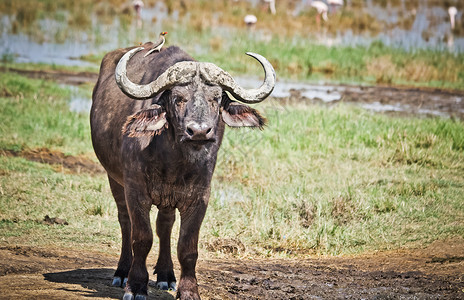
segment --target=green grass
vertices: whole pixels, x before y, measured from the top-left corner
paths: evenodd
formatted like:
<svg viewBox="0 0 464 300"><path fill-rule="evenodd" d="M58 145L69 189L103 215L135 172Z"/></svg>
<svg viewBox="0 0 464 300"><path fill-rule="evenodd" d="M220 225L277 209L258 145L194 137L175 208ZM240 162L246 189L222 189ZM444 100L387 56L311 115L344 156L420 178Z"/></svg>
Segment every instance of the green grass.
<svg viewBox="0 0 464 300"><path fill-rule="evenodd" d="M422 247L435 240L464 235L464 178L464 123L458 120L433 118L397 117L370 113L359 108L343 104L333 107L299 104L283 106L274 99L257 106L270 120L264 131L243 129L226 131L213 181L210 205L202 228L201 247L203 252L217 240L232 240L246 247L237 254L250 256L303 255L315 253L342 254L410 247ZM116 208L105 175L69 174L47 165L18 158L0 156L0 241L12 244L53 245L74 248L89 248L118 253L120 237ZM7 73L0 76L0 116L2 120L0 148L16 149L45 147L71 154L91 154L88 114L70 113L66 107L71 93L66 89L45 81L28 79ZM45 225L41 222L45 215L66 219L70 225Z"/></svg>
<svg viewBox="0 0 464 300"><path fill-rule="evenodd" d="M67 89L56 84L43 80L30 80L22 76L11 73L2 73L0 77L0 114L2 118L2 125L0 129L0 148L18 150L29 148L45 147L59 150L69 154L81 154L91 151L90 134L88 113L77 114L69 111L69 103L71 92ZM90 100L90 91L86 90L87 94Z"/></svg>
<svg viewBox="0 0 464 300"><path fill-rule="evenodd" d="M51 166L27 161L22 158L16 158L0 157L0 185L1 189L0 214L0 241L12 244L40 245L45 246L50 245L73 248L94 248L97 244L99 250L107 250L102 245L107 245L119 250L119 230L117 220L117 210L104 175L95 176L66 174L55 171ZM64 219L71 225L47 225L42 222L46 215Z"/></svg>
<svg viewBox="0 0 464 300"><path fill-rule="evenodd" d="M372 114L346 105L331 109L301 105L297 107L286 107L283 112L267 108L267 114L270 118L270 126L263 132L253 131L242 138L243 133L233 131L228 134L222 150L222 164L217 171L212 204L205 225L219 237L239 238L247 245L260 245L271 250L284 249L290 253L318 252L335 254L368 250L389 249L426 243L452 235L464 235L464 205L462 198L464 183L461 175L464 169L463 141L464 137L462 122L437 119L398 118ZM219 218L225 208L231 217L227 219Z"/></svg>

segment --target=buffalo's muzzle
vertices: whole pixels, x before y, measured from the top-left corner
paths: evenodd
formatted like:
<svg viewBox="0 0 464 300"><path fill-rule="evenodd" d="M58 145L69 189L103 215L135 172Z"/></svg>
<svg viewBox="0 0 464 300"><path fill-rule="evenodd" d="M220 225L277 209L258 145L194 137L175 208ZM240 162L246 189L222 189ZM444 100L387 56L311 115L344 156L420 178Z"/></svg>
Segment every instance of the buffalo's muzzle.
<svg viewBox="0 0 464 300"><path fill-rule="evenodd" d="M186 127L185 133L186 141L198 142L202 142L206 143L207 142L211 142L215 141L214 131L212 126L210 124L202 122L198 122L192 121L187 124Z"/></svg>

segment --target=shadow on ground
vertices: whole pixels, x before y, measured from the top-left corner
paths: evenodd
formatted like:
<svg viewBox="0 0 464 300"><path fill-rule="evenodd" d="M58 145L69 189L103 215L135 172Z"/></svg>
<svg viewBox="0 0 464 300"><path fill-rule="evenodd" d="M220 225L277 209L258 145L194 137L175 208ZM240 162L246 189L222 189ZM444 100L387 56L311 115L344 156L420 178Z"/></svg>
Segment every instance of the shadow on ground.
<svg viewBox="0 0 464 300"><path fill-rule="evenodd" d="M45 280L53 283L66 284L60 289L75 295L92 298L100 298L121 299L123 295L123 289L119 287L114 287L110 285L113 279L114 269L104 268L94 268L92 269L78 269L67 271L47 273L43 274ZM174 296L167 292L156 290L150 286L154 286L152 281L149 288L149 299L175 299ZM75 285L80 286L79 288L75 288Z"/></svg>

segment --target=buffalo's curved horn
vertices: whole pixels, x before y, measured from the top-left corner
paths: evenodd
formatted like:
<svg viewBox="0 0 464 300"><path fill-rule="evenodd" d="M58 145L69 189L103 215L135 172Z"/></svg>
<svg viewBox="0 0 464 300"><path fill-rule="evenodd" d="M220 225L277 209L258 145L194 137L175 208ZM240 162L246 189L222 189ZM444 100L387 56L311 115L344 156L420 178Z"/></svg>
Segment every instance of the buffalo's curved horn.
<svg viewBox="0 0 464 300"><path fill-rule="evenodd" d="M263 84L257 89L245 89L238 85L231 75L215 65L211 63L202 63L201 70L201 74L204 80L219 85L225 90L231 93L238 101L249 104L261 102L272 93L276 82L276 75L274 69L268 60L264 57L258 54L250 52L245 53L258 60L264 68L265 76Z"/></svg>
<svg viewBox="0 0 464 300"><path fill-rule="evenodd" d="M144 49L142 46L128 51L120 60L116 68L115 76L118 85L124 93L133 98L142 100L150 98L156 94L169 88L177 84L186 84L192 82L193 78L197 73L197 67L199 67L202 79L211 84L219 85L225 90L229 92L239 101L245 103L257 103L262 101L271 94L274 88L276 80L275 72L272 66L267 59L258 54L250 52L246 53L259 61L263 67L265 72L265 78L263 84L257 89L245 89L239 86L230 74L215 65L211 63L202 63L191 61L179 62L169 68L155 80L149 84L143 85L136 84L129 80L127 76L127 62L138 52Z"/></svg>
<svg viewBox="0 0 464 300"><path fill-rule="evenodd" d="M185 84L191 82L196 73L197 67L197 62L189 61L179 62L169 68L155 80L149 84L141 85L133 83L127 76L127 63L136 53L144 49L143 47L138 47L127 52L119 61L115 73L116 81L121 90L128 96L138 100L144 100L152 97L156 94L169 88L177 84Z"/></svg>

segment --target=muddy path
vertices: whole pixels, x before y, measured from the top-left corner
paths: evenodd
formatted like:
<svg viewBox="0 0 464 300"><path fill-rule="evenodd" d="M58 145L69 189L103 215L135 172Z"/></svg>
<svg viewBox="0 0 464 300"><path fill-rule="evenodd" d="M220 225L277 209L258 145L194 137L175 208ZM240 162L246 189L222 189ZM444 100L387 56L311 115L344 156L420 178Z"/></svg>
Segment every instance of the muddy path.
<svg viewBox="0 0 464 300"><path fill-rule="evenodd" d="M350 103L358 105L368 110L376 112L383 112L401 115L419 115L429 117L451 117L462 120L464 119L464 91L424 88L396 87L386 86L353 86L341 85L339 86L334 86L332 90L328 90L328 94L335 93L340 93L340 99L328 103L335 104L339 102ZM305 99L310 101L321 100L313 97L313 99ZM302 91L295 91L296 96L297 94ZM297 97L298 100L305 97Z"/></svg>
<svg viewBox="0 0 464 300"><path fill-rule="evenodd" d="M89 83L96 83L98 77L98 73L88 72L77 72L57 70L27 70L23 69L6 67L0 67L0 72L9 72L16 73L20 75L35 79L39 79L50 80L54 81L58 83L73 85L77 85Z"/></svg>
<svg viewBox="0 0 464 300"><path fill-rule="evenodd" d="M198 281L202 299L464 299L464 239L455 239L446 241L437 241L425 249L391 251L350 257L312 257L301 259L270 259L204 258L200 257L197 270ZM0 245L0 299L120 299L124 293L122 289L109 286L117 263L117 256L98 252L69 250L52 248L34 248L27 246ZM154 276L150 275L149 299L174 299L174 293L162 292L154 289ZM149 269L152 270L155 258L151 252L148 260ZM179 277L179 266L175 261L175 272Z"/></svg>
<svg viewBox="0 0 464 300"><path fill-rule="evenodd" d="M383 112L404 115L416 115L436 117L451 117L464 121L464 90L450 90L435 88L426 88L379 86L343 85L317 85L282 82L278 81L273 96L284 103L301 102L316 103L328 105L333 105L341 102L358 105L374 112ZM45 70L28 70L0 67L0 71L7 71L17 73L32 78L51 80L59 83L71 85L90 84L96 83L99 74L88 72L80 72ZM255 85L260 85L259 81L250 80Z"/></svg>
<svg viewBox="0 0 464 300"><path fill-rule="evenodd" d="M49 164L53 166L55 170L59 172L81 174L79 173L101 174L105 173L103 167L98 163L84 156L78 156L66 155L63 153L58 151L45 148L39 148L35 149L24 149L20 151L5 149L0 149L0 156L21 157L31 161Z"/></svg>

